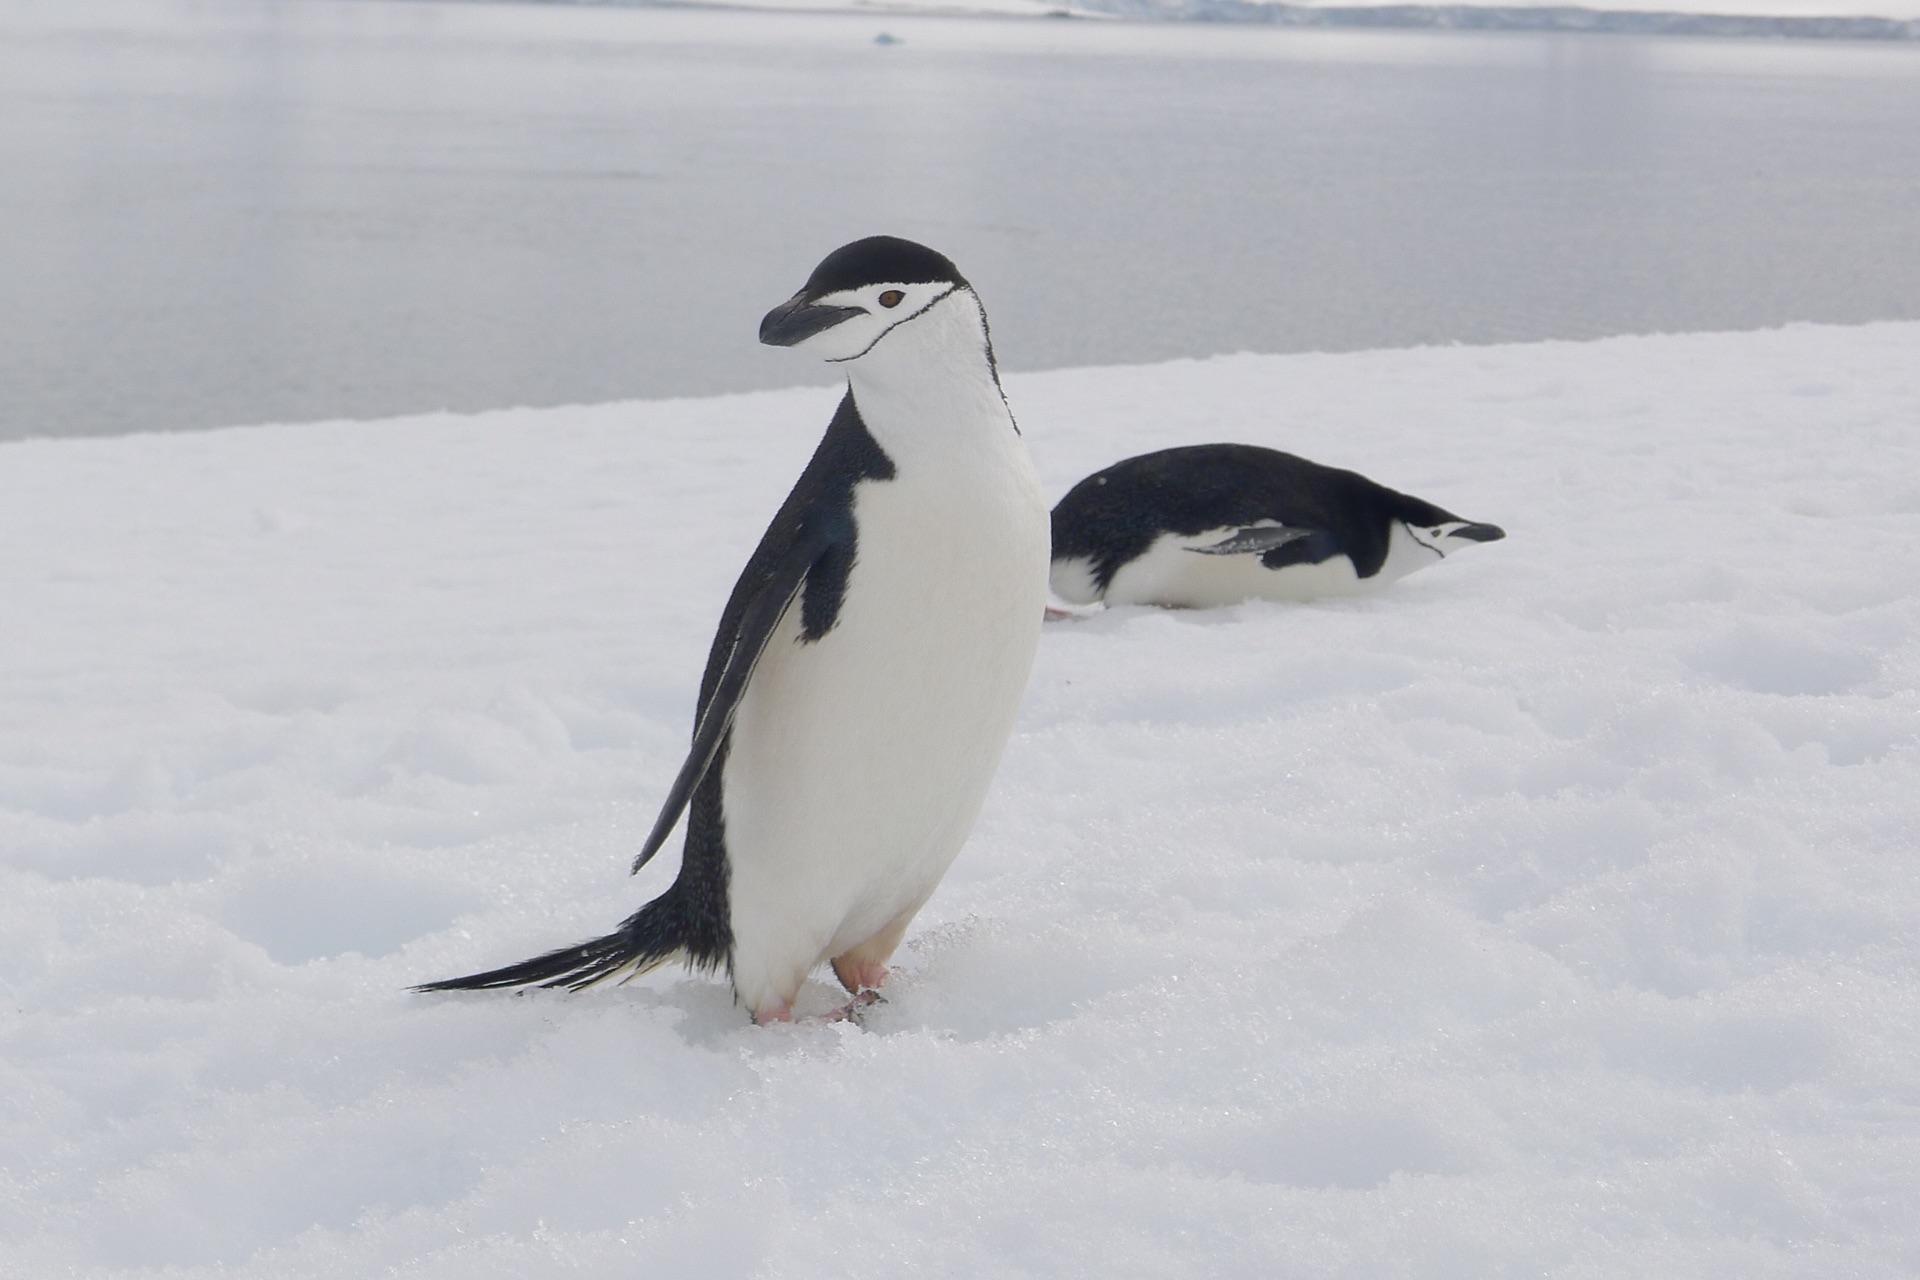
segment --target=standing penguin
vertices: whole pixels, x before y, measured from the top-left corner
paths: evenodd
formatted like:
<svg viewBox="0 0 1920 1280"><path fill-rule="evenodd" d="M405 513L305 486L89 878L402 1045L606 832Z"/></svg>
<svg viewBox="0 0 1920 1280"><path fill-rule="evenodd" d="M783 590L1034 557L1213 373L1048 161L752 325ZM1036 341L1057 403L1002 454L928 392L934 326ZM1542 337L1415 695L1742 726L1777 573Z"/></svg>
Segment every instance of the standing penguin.
<svg viewBox="0 0 1920 1280"><path fill-rule="evenodd" d="M606 936L500 969L423 985L420 991L551 985L576 989L680 959L699 970L724 969L756 1024L787 1020L806 975L826 961L858 1003L872 999L911 920L933 892L972 828L1009 736L1035 654L1046 593L1050 533L1045 498L999 384L984 311L973 289L945 256L908 240L877 236L845 245L823 260L800 292L764 317L760 341L809 351L846 368L849 386L818 448L747 563L725 607L700 686L692 748L633 867L645 865L688 811L682 866L672 885Z"/></svg>
<svg viewBox="0 0 1920 1280"><path fill-rule="evenodd" d="M1150 604L1177 607L1213 607L1255 598L1298 600L1371 591L1436 562L1461 547L1500 540L1505 533L1496 525L1466 521L1429 502L1388 488L1358 474L1274 450L1240 443L1169 448L1123 460L1075 484L1052 512L1051 588L1062 600L1078 605Z"/></svg>

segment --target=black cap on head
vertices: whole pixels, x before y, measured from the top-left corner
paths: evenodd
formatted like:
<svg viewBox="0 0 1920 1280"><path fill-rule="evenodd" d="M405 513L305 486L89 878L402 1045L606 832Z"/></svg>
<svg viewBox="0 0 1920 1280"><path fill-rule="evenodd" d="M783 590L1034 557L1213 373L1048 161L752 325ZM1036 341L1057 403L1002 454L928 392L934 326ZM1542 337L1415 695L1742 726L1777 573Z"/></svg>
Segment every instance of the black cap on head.
<svg viewBox="0 0 1920 1280"><path fill-rule="evenodd" d="M953 263L940 253L914 242L891 236L873 236L849 243L829 254L812 273L803 290L803 295L816 298L844 290L882 283L912 284L942 281L970 288Z"/></svg>

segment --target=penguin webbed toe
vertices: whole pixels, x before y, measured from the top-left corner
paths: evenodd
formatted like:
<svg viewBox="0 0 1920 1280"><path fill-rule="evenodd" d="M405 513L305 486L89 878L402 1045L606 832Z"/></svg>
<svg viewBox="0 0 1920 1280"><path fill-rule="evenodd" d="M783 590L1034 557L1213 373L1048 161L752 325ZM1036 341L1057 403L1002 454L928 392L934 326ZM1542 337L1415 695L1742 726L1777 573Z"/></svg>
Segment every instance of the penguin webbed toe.
<svg viewBox="0 0 1920 1280"><path fill-rule="evenodd" d="M866 1015L873 1007L887 1003L886 998L877 991L865 990L853 996L846 1004L826 1015L824 1020L832 1022L844 1021L863 1027Z"/></svg>

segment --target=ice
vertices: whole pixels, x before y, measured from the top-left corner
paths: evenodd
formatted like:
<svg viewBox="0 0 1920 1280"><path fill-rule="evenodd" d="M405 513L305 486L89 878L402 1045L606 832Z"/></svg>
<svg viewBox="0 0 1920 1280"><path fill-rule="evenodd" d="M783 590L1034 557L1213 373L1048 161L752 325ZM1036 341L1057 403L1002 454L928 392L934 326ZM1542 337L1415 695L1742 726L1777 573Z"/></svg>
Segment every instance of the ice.
<svg viewBox="0 0 1920 1280"><path fill-rule="evenodd" d="M1400 3L1396 0L839 0L691 0L694 5L786 11L1145 19L1151 21L1192 21L1374 29L1511 30L1726 37L1900 40L1920 38L1920 3L1915 0L1595 0L1579 6L1555 0L1464 0L1458 3ZM882 32L879 44L901 43L899 39ZM561 3L590 3L594 0L548 0Z"/></svg>
<svg viewBox="0 0 1920 1280"><path fill-rule="evenodd" d="M396 0L4 0L0 29L0 439L701 395L833 380L823 367L770 360L753 327L831 247L881 230L938 246L982 289L1009 370L1140 363L1234 351L1325 351L1920 319L1920 255L1913 252L1920 155L1920 56L1898 40L1578 38L1505 32L1292 30L1237 22L1030 21L874 13L771 13L661 5L400 2ZM1494 9L1346 9L1354 21L1444 19L1452 28ZM265 501L236 516L297 537L303 512ZM1559 6L1530 12L1577 25L1593 14Z"/></svg>
<svg viewBox="0 0 1920 1280"><path fill-rule="evenodd" d="M1920 907L1920 323L1262 357L1014 375L1007 390L1052 493L1128 453L1227 438L1289 449L1502 524L1510 536L1366 598L1181 613L1126 608L1048 627L1020 727L971 844L910 934L887 1001L865 1023L752 1029L722 982L671 971L580 995L416 997L406 987L603 932L671 878L674 858L624 874L680 757L706 642L727 588L832 410L829 390L0 446L0 1275L89 1277L970 1276L1899 1276L1920 1268L1920 1000L1914 922Z"/></svg>

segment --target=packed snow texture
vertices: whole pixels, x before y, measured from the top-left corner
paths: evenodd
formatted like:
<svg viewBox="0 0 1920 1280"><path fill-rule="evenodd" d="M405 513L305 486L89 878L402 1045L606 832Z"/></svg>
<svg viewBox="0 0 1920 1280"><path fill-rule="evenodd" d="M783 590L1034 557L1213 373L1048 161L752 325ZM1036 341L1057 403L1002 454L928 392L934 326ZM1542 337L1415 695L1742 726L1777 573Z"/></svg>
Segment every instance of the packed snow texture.
<svg viewBox="0 0 1920 1280"><path fill-rule="evenodd" d="M1072 17L1252 23L1304 26L1517 30L1742 37L1746 36L1857 39L1920 39L1920 0L1592 0L1578 5L1561 0L1466 0L1461 3L1434 3L1430 0L684 0L696 6L791 11L970 15L1011 17ZM549 3L603 4L608 0L545 0ZM612 0L616 3L646 4L650 0Z"/></svg>
<svg viewBox="0 0 1920 1280"><path fill-rule="evenodd" d="M601 933L671 879L675 858L624 873L680 758L705 645L727 588L833 407L818 388L716 399L0 445L0 985L0 1274L10 1277L1616 1276L1898 1276L1920 1271L1920 875L1920 323L1535 345L1261 357L1016 375L1007 388L1052 493L1127 453L1225 438L1296 450L1504 525L1510 534L1367 598L1179 613L1127 608L1048 627L1024 712L982 822L903 949L894 982L867 1022L752 1029L722 982L671 971L580 994L413 996L405 987ZM816 980L802 1006L825 1011L836 991Z"/></svg>
<svg viewBox="0 0 1920 1280"><path fill-rule="evenodd" d="M1252 23L1299 27L1390 28L1698 36L1864 40L1920 40L1920 0L1843 0L1838 6L1816 0L1693 0L1682 8L1670 0L1620 0L1606 5L1578 6L1551 0L1519 0L1514 4L1468 3L1451 4L1395 3L1391 0L1216 0L1088 0L1092 13L1157 20Z"/></svg>

